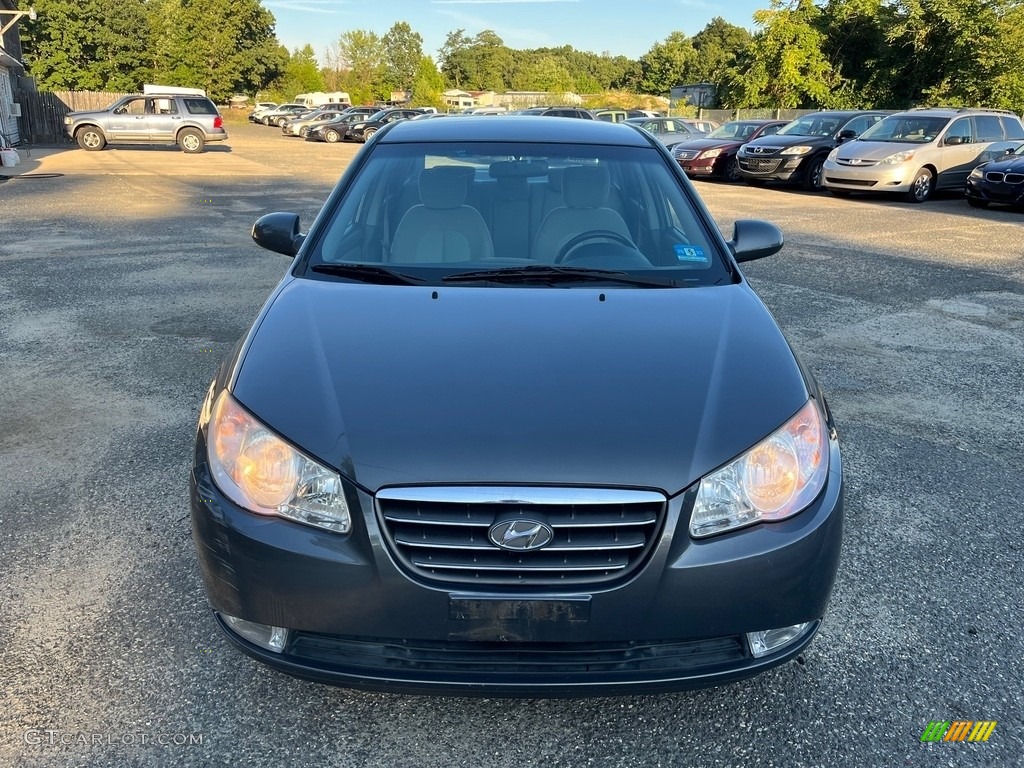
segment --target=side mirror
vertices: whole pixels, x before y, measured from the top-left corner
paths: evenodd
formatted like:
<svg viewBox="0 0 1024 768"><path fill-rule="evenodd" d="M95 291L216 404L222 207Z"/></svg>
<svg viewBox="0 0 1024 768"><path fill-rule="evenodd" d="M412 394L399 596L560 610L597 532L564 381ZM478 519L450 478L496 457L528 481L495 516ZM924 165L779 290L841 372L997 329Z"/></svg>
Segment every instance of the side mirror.
<svg viewBox="0 0 1024 768"><path fill-rule="evenodd" d="M781 250L784 244L784 238L780 229L768 221L744 219L735 221L732 240L727 242L737 262L746 262L766 257L774 254Z"/></svg>
<svg viewBox="0 0 1024 768"><path fill-rule="evenodd" d="M947 146L952 146L961 145L967 143L964 136L950 136L945 139L944 144Z"/></svg>
<svg viewBox="0 0 1024 768"><path fill-rule="evenodd" d="M1004 154L1008 155L1012 155L1016 151L1013 147L1009 147L1004 150Z"/></svg>
<svg viewBox="0 0 1024 768"><path fill-rule="evenodd" d="M840 131L837 138L841 141L849 140L857 137L857 133L851 129L845 129Z"/></svg>
<svg viewBox="0 0 1024 768"><path fill-rule="evenodd" d="M306 235L300 233L300 218L297 214L284 212L276 212L262 216L254 223L251 234L253 240L259 245L265 249L291 257L296 255Z"/></svg>

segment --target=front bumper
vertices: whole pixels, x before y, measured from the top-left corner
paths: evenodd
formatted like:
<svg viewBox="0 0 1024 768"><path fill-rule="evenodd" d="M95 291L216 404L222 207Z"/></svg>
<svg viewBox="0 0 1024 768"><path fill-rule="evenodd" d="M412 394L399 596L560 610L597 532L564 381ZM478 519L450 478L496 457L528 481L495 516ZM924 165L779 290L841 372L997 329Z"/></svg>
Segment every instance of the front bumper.
<svg viewBox="0 0 1024 768"><path fill-rule="evenodd" d="M741 153L737 155L738 167L742 178L766 181L796 182L802 178L807 165L806 161L812 154L787 156L775 154L762 156L746 155Z"/></svg>
<svg viewBox="0 0 1024 768"><path fill-rule="evenodd" d="M724 164L728 158L724 155L720 155L712 158L676 159L681 168L687 176L718 176L722 175Z"/></svg>
<svg viewBox="0 0 1024 768"><path fill-rule="evenodd" d="M354 517L353 533L343 536L242 510L220 493L203 462L194 466L190 484L193 534L209 600L215 612L289 630L288 641L280 654L257 647L219 623L233 643L247 654L294 676L351 687L409 693L545 696L656 692L713 685L753 675L794 657L811 641L825 612L838 565L843 517L842 477L838 445L832 443L830 479L814 505L787 521L756 526L697 542L686 534L695 489L668 500L662 529L645 564L622 583L592 585L586 589L559 587L521 589L428 583L402 569L380 530L374 497L351 486L347 498ZM779 651L755 659L747 643L746 633L808 622L803 633ZM201 437L196 458L206 456Z"/></svg>
<svg viewBox="0 0 1024 768"><path fill-rule="evenodd" d="M919 167L907 162L896 164L879 164L863 167L842 165L833 160L826 160L823 169L823 177L825 188L865 192L905 192L909 190Z"/></svg>
<svg viewBox="0 0 1024 768"><path fill-rule="evenodd" d="M968 178L965 188L966 197L993 203L1020 206L1024 206L1024 184L1010 184L1003 182L991 182L985 179L979 180Z"/></svg>

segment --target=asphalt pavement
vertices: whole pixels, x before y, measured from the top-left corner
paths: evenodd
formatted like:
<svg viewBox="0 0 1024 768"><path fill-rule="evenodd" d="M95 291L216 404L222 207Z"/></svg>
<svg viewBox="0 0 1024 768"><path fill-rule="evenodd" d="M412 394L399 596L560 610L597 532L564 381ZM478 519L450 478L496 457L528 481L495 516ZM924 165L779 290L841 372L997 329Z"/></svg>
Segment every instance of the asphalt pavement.
<svg viewBox="0 0 1024 768"><path fill-rule="evenodd" d="M299 681L242 657L221 638L206 604L190 534L186 488L197 410L217 363L250 323L289 262L252 244L248 231L258 214L294 210L309 224L357 147L306 143L273 129L231 123L229 143L192 157L168 148L33 150L0 181L0 765L360 766L435 767L546 766L1011 766L1024 764L1024 588L1021 583L1024 427L1024 211L974 210L950 195L919 206L888 199L838 199L788 190L699 182L696 186L725 232L737 218L766 218L782 226L786 249L743 270L821 383L838 420L847 476L845 547L833 599L820 635L800 658L748 681L689 693L615 698L531 700L433 698L362 693ZM929 721L997 721L986 743L920 742Z"/></svg>

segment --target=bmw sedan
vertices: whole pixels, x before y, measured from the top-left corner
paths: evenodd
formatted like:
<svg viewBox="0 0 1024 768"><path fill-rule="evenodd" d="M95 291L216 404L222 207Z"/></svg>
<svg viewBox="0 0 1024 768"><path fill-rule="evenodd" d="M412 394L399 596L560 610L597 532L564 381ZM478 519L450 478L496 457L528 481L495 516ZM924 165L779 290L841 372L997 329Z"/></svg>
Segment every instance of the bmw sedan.
<svg viewBox="0 0 1024 768"><path fill-rule="evenodd" d="M217 371L201 407L190 481L192 530L207 594L219 627L239 650L290 675L339 685L396 692L558 696L665 691L716 684L755 674L793 658L812 641L826 613L840 556L844 482L836 429L825 397L741 272L740 263L779 252L783 235L769 222L738 220L727 242L678 165L654 136L632 126L597 121L471 118L409 121L385 125L351 164L306 234L294 213L268 213L254 224L255 242L290 259L283 276L248 331Z"/></svg>
<svg viewBox="0 0 1024 768"><path fill-rule="evenodd" d="M983 208L993 203L1018 207L1024 207L1024 143L1013 150L1007 152L993 161L977 166L969 175L966 183L965 194L968 204L977 208Z"/></svg>

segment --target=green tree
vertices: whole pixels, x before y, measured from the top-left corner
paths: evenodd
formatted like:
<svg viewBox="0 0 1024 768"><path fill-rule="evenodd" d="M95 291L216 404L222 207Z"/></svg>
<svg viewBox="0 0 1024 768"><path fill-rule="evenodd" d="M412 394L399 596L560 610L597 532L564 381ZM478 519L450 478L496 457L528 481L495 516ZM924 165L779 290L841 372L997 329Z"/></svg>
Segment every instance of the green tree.
<svg viewBox="0 0 1024 768"><path fill-rule="evenodd" d="M672 87L691 79L690 73L696 59L696 52L691 41L683 32L671 32L663 42L655 43L652 47L640 60L640 79L638 84L643 93L667 95Z"/></svg>
<svg viewBox="0 0 1024 768"><path fill-rule="evenodd" d="M413 31L406 21L395 23L382 39L383 56L386 62L385 69L385 79L390 89L410 90L416 77L423 55L421 35Z"/></svg>
<svg viewBox="0 0 1024 768"><path fill-rule="evenodd" d="M37 0L34 5L40 17L35 21L22 19L21 36L24 55L29 71L41 88L53 90L102 90L125 91L138 90L151 75L149 50L150 34L145 0Z"/></svg>
<svg viewBox="0 0 1024 768"><path fill-rule="evenodd" d="M833 95L842 85L822 51L824 38L820 29L821 11L812 0L796 0L788 4L780 0L771 0L771 8L755 12L754 19L760 29L734 69L729 75L720 97L728 106L746 108L771 107L784 109L805 108L837 105Z"/></svg>
<svg viewBox="0 0 1024 768"><path fill-rule="evenodd" d="M325 88L324 78L311 45L308 44L301 49L297 48L291 53L284 67L282 76L272 84L268 90L273 97L284 100L290 100L298 94L321 91Z"/></svg>
<svg viewBox="0 0 1024 768"><path fill-rule="evenodd" d="M255 0L150 0L151 21L153 29L154 76L161 84L202 87L214 101L225 101L235 92L255 93L279 77L287 60L282 54L274 33L274 16Z"/></svg>
<svg viewBox="0 0 1024 768"><path fill-rule="evenodd" d="M410 103L415 106L432 106L439 109L444 109L443 95L444 87L444 78L438 70L432 58L428 56L422 56L415 74L411 90Z"/></svg>
<svg viewBox="0 0 1024 768"><path fill-rule="evenodd" d="M377 34L371 31L358 29L345 32L339 38L338 48L344 72L340 83L349 94L354 103L371 102L388 97L390 91L385 82L386 71L383 42Z"/></svg>
<svg viewBox="0 0 1024 768"><path fill-rule="evenodd" d="M696 55L687 73L693 83L706 82L717 84L724 80L729 70L735 65L737 58L751 44L752 36L746 29L729 23L720 17L716 17L691 39Z"/></svg>
<svg viewBox="0 0 1024 768"><path fill-rule="evenodd" d="M545 91L555 94L563 94L574 89L575 81L559 58L549 54L542 54L529 57L515 74L513 84L514 90L534 90Z"/></svg>

